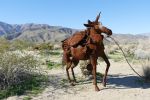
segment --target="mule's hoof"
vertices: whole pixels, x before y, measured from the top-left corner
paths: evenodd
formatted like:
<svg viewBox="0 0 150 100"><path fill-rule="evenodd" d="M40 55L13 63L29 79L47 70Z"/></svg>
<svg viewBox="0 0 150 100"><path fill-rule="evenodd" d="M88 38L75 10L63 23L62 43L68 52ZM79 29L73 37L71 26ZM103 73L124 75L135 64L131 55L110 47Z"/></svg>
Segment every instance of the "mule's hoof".
<svg viewBox="0 0 150 100"><path fill-rule="evenodd" d="M75 86L75 85L72 81L70 84L71 86Z"/></svg>
<svg viewBox="0 0 150 100"><path fill-rule="evenodd" d="M106 87L106 83L103 83L103 86Z"/></svg>
<svg viewBox="0 0 150 100"><path fill-rule="evenodd" d="M69 79L69 83L72 83L71 79L70 81Z"/></svg>
<svg viewBox="0 0 150 100"><path fill-rule="evenodd" d="M73 82L75 83L79 83L75 80Z"/></svg>
<svg viewBox="0 0 150 100"><path fill-rule="evenodd" d="M95 88L95 92L96 90L97 92L101 90L97 87L99 86L96 86Z"/></svg>
<svg viewBox="0 0 150 100"><path fill-rule="evenodd" d="M105 88L106 86L106 79L103 78L103 79L102 83Z"/></svg>

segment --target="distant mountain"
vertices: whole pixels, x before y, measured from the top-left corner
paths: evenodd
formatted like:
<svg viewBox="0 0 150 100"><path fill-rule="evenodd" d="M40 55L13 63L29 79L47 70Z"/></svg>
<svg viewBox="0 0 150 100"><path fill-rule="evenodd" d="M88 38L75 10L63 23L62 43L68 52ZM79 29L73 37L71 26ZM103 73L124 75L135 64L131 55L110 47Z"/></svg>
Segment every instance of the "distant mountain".
<svg viewBox="0 0 150 100"><path fill-rule="evenodd" d="M2 22L0 22L0 35L8 34L12 34L10 33L14 32L13 27L12 25Z"/></svg>
<svg viewBox="0 0 150 100"><path fill-rule="evenodd" d="M28 40L34 42L38 42L51 41L55 42L56 41L60 41L71 35L76 31L78 30L74 29L68 28L57 26L52 26L45 24L36 24L32 23L17 25L19 24L13 24L15 25L4 23L5 22L0 22L0 36L4 36L5 37L9 40L19 39L24 40Z"/></svg>
<svg viewBox="0 0 150 100"><path fill-rule="evenodd" d="M113 36L118 42L126 44L124 43L136 43L142 40L146 40L150 38L144 35L139 34L135 35L131 34L114 34Z"/></svg>
<svg viewBox="0 0 150 100"><path fill-rule="evenodd" d="M17 25L19 24L9 24L2 22L0 22L0 36L6 37L6 39L11 40L19 39L24 40L30 41L33 42L59 42L66 38L70 36L77 31L79 31L79 30L68 28L57 26L52 26L45 24L36 24L32 23L24 24ZM139 34L135 35L129 34L113 34L113 36L118 42L123 43L135 43L140 40L147 40L150 35L150 33L145 33L143 34Z"/></svg>
<svg viewBox="0 0 150 100"><path fill-rule="evenodd" d="M139 34L142 35L150 37L150 33L141 33L143 34Z"/></svg>

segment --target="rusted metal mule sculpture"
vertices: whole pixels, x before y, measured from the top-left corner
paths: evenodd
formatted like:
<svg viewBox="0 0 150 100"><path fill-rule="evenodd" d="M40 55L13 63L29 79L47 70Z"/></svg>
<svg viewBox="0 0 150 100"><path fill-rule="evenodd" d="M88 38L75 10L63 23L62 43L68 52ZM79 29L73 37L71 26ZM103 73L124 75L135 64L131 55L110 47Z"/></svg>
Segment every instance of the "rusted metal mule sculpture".
<svg viewBox="0 0 150 100"><path fill-rule="evenodd" d="M104 52L104 47L102 42L103 38L104 37L100 34L103 33L104 33L108 35L108 36L112 35L112 31L109 29L101 25L102 24L98 22L100 15L100 13L96 18L96 19L97 20L93 21L88 20L88 24L85 24L83 25L87 27L87 30L78 32L73 35L73 36L68 38L63 41L62 40L63 56L63 62L67 65L66 68L67 76L69 81L73 86L74 84L73 82L76 82L76 78L75 77L73 68L79 63L79 60L90 60L90 62L92 66L92 71L94 80L93 83L95 86L95 90L98 91L100 90L97 85L96 75L96 71L97 61L98 57L102 57L106 63L107 65L104 77L103 78L103 85L106 86L106 78L110 64L107 57L106 56ZM73 81L71 79L69 73L69 69L71 68L73 79Z"/></svg>

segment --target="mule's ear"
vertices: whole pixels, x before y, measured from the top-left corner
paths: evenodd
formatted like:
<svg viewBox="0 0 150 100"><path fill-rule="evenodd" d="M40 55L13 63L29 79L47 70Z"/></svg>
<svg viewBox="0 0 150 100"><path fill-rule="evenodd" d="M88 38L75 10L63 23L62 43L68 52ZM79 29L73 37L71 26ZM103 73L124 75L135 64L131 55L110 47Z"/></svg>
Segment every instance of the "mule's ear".
<svg viewBox="0 0 150 100"><path fill-rule="evenodd" d="M88 22L88 24L91 24L92 23L89 19Z"/></svg>
<svg viewBox="0 0 150 100"><path fill-rule="evenodd" d="M92 27L92 25L88 24L84 24L85 27Z"/></svg>

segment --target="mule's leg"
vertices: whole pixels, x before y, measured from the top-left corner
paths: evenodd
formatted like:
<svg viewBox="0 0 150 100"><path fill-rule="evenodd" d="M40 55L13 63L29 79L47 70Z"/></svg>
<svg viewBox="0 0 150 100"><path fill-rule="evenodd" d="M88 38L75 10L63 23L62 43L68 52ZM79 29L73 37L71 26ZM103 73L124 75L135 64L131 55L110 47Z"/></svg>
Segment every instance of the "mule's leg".
<svg viewBox="0 0 150 100"><path fill-rule="evenodd" d="M97 59L97 57L93 56L91 56L90 59L93 69L92 72L93 70L93 79L94 77L93 83L95 86L95 91L100 91L100 90L97 85L96 72Z"/></svg>
<svg viewBox="0 0 150 100"><path fill-rule="evenodd" d="M103 77L103 83L102 81L103 85L104 86L106 87L106 83L108 71L110 66L110 63L105 53L103 52L102 58L103 58L107 65L106 68L105 73Z"/></svg>
<svg viewBox="0 0 150 100"><path fill-rule="evenodd" d="M71 79L69 74L69 70L71 66L72 63L71 62L67 62L66 71L69 82L71 83Z"/></svg>
<svg viewBox="0 0 150 100"><path fill-rule="evenodd" d="M76 82L75 73L74 75L74 70L73 70L77 65L79 62L79 60L73 60L71 68L73 79L74 82Z"/></svg>
<svg viewBox="0 0 150 100"><path fill-rule="evenodd" d="M62 63L63 65L66 64L66 71L67 77L70 83L71 83L71 79L69 74L69 70L71 66L72 62L67 54L67 51L65 51L63 52L63 56Z"/></svg>
<svg viewBox="0 0 150 100"><path fill-rule="evenodd" d="M76 82L76 80L73 68L72 66L71 68L73 79L73 81Z"/></svg>

